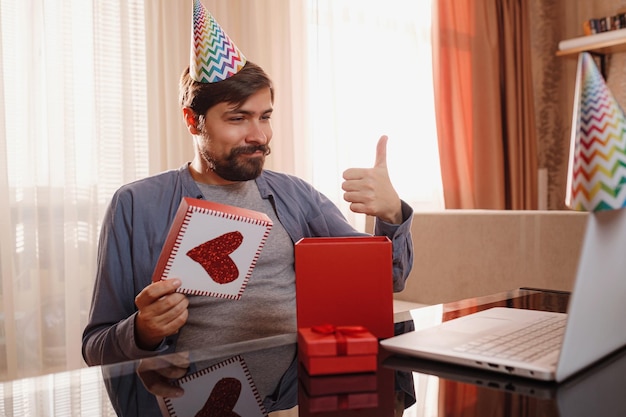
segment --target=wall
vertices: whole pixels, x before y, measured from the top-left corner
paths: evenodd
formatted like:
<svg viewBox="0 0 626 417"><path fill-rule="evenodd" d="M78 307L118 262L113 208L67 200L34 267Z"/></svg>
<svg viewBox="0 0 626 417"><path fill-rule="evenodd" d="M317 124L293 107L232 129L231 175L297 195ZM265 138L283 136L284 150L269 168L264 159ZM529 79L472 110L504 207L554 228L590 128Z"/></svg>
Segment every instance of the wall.
<svg viewBox="0 0 626 417"><path fill-rule="evenodd" d="M539 169L545 169L547 173L547 209L564 209L571 124L576 66L576 57L556 57L555 53L561 40L583 36L582 22L590 18L595 18L614 14L617 10L626 6L626 0L531 0L531 34L534 83L536 87L535 96L536 118L538 134L538 161ZM626 53L619 53L608 56L607 84L622 107L626 108Z"/></svg>

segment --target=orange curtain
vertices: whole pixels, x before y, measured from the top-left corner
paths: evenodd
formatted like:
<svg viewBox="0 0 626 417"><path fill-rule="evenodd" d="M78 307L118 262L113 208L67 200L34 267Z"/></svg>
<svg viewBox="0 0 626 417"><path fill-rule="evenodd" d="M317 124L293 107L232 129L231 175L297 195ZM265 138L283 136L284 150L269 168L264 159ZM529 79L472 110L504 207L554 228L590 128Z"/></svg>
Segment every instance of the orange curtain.
<svg viewBox="0 0 626 417"><path fill-rule="evenodd" d="M433 71L440 158L446 208L483 209L537 209L537 150L534 116L533 93L527 2L520 0L501 0L494 2L483 0L435 0L433 23Z"/></svg>

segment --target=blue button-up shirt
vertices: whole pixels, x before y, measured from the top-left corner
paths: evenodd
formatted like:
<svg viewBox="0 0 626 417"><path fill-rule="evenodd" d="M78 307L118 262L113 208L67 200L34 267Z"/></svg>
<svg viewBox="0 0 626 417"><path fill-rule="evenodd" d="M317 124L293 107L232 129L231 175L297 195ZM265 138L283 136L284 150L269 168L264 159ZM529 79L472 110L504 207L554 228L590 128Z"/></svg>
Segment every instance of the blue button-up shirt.
<svg viewBox="0 0 626 417"><path fill-rule="evenodd" d="M137 359L175 350L175 336L165 339L156 351L145 351L136 346L134 326L137 309L134 301L138 293L151 282L154 269L182 197L204 198L186 164L177 170L168 171L124 185L115 193L104 217L99 242L96 278L89 320L83 334L83 355L87 364L94 365ZM262 197L270 201L281 223L294 243L305 237L331 237L364 235L351 226L336 206L326 197L306 182L294 176L266 170L255 180ZM413 250L410 230L413 211L404 201L402 205L404 223L397 226L376 220L375 235L387 236L392 242L393 252L393 291L402 291L413 263Z"/></svg>

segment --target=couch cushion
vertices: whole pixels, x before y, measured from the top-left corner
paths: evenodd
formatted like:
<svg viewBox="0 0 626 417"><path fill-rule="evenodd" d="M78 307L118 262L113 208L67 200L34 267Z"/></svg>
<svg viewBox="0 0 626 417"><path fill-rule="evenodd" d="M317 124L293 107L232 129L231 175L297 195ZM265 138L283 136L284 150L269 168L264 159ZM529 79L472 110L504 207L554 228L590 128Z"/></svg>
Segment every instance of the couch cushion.
<svg viewBox="0 0 626 417"><path fill-rule="evenodd" d="M440 212L419 212L414 215L412 230L415 254L413 267L405 289L395 295L395 299L425 304L434 304L490 294L520 287L531 287L571 291L586 224L586 213L567 211L445 210ZM372 230L372 219L367 219L366 226L368 231Z"/></svg>

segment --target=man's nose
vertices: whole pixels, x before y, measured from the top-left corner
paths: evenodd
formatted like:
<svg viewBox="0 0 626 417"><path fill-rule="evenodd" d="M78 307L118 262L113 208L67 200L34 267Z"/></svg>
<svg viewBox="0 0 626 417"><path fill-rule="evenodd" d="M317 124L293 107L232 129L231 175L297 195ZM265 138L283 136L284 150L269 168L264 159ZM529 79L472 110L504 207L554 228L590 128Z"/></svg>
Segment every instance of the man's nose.
<svg viewBox="0 0 626 417"><path fill-rule="evenodd" d="M262 126L260 122L256 121L250 124L250 129L247 136L246 141L250 142L262 144L268 144L269 140L267 129Z"/></svg>

